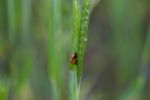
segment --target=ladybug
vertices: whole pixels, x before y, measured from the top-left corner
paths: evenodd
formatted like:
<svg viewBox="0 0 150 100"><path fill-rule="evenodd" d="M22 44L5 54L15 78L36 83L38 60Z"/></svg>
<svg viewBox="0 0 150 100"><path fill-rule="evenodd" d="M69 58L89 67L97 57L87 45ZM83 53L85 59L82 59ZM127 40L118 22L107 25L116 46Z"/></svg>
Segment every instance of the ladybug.
<svg viewBox="0 0 150 100"><path fill-rule="evenodd" d="M75 65L76 63L77 65L77 53L76 52L72 53L72 54L70 58L70 63Z"/></svg>

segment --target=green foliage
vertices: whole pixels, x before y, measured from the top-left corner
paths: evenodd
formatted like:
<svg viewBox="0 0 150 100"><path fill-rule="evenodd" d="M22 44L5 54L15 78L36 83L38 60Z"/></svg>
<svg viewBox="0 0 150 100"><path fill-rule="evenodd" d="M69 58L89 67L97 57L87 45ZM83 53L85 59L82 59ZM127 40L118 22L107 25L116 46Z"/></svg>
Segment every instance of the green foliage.
<svg viewBox="0 0 150 100"><path fill-rule="evenodd" d="M73 12L74 16L74 21L73 36L73 43L72 41L73 46L72 49L73 47L72 52L75 53L73 52L77 53L77 66L76 64L74 65L69 65L72 67L69 69L76 68L77 68L77 76L78 84L79 84L81 76L82 69L83 63L84 54L85 50L85 47L87 39L87 33L88 23L89 15L90 1L88 0L84 0L82 6L82 11L78 2L78 0L74 0L74 4L73 8L74 8Z"/></svg>
<svg viewBox="0 0 150 100"><path fill-rule="evenodd" d="M5 79L0 78L0 100L7 100L8 96L8 88L9 88L7 83Z"/></svg>
<svg viewBox="0 0 150 100"><path fill-rule="evenodd" d="M8 100L8 95L12 95L11 99L16 100L21 100L18 98L23 98L27 95L33 95L35 100L44 100L44 98L50 98L53 100L79 100L80 88L86 43L88 39L87 31L88 31L89 18L91 3L92 0L0 0L0 100ZM105 91L100 91L100 93L96 93L90 98L97 100L98 98L107 99L108 95L115 100L117 99L122 100L129 100L133 99L137 100L141 100L146 83L146 71L148 68L150 57L150 34L149 29L146 38L145 43L142 44L143 40L141 37L143 33L143 23L142 18L145 20L143 16L146 15L145 7L139 10L139 4L135 4L136 0L104 0L107 4L105 9L101 10L109 15L106 16L109 17L111 32L110 31L111 43L107 44L111 46L108 54L115 51L112 55L118 56L115 58L116 62L110 61L108 65L113 63L116 66L113 73L115 77L116 93L110 89L105 93ZM68 51L71 53L77 53L77 63L73 64L69 62ZM90 91L90 85L95 83L89 82L85 90ZM136 72L137 68L138 64L140 64L139 72ZM23 90L22 88L25 83L26 85ZM99 62L99 59L95 60ZM109 48L106 47L104 50ZM143 2L141 1L137 3Z"/></svg>
<svg viewBox="0 0 150 100"><path fill-rule="evenodd" d="M28 78L30 74L29 75L32 65L33 67L33 62L32 62L34 58L30 55L34 55L32 54L31 54L30 50L27 50L26 48L22 48L18 50L16 50L16 51L12 57L10 63L11 71L11 75L10 77L11 81L11 85L16 93L16 94L20 91L21 87L26 81Z"/></svg>
<svg viewBox="0 0 150 100"><path fill-rule="evenodd" d="M78 59L77 70L77 75L78 83L80 83L81 76L83 65L83 63L85 48L87 40L87 34L88 24L89 16L90 2L89 0L83 0L82 10L83 9L81 12L82 12L81 15L80 22L80 26L77 37L78 37L77 48Z"/></svg>
<svg viewBox="0 0 150 100"><path fill-rule="evenodd" d="M50 8L49 24L49 29L48 38L49 36L48 45L49 51L48 51L49 67L49 77L51 82L52 90L52 99L55 100L60 100L61 94L61 88L60 90L61 84L61 80L63 80L61 76L62 75L61 70L63 67L60 62L61 58L60 60L61 56L60 58L57 58L57 54L59 54L58 51L59 51L57 47L58 46L57 37L58 34L61 35L60 32L61 34L61 22L60 17L61 19L61 14L60 10L61 6L60 4L61 4L60 0L50 0L50 6L49 10Z"/></svg>
<svg viewBox="0 0 150 100"><path fill-rule="evenodd" d="M73 0L73 30L73 31L72 48L72 50L71 48L72 53L77 53L77 64L70 64L70 88L71 96L71 100L78 100L79 98L80 84L81 76L83 65L83 61L84 57L85 47L87 39L87 32L89 16L90 2L89 0L83 0L82 5L81 3L81 7L78 0Z"/></svg>

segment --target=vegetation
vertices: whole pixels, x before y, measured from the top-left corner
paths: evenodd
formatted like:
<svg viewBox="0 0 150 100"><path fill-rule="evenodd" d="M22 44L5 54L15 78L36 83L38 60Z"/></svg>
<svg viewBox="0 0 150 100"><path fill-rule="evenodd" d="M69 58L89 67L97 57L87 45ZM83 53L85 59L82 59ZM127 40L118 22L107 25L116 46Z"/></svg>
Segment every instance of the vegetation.
<svg viewBox="0 0 150 100"><path fill-rule="evenodd" d="M146 0L141 1L139 0L0 0L0 100L149 100L150 96L149 95L150 92L149 87L150 80L149 76L150 46L149 0Z"/></svg>
<svg viewBox="0 0 150 100"><path fill-rule="evenodd" d="M78 0L74 0L73 3L73 13L74 17L73 22L74 20L73 36L72 51L72 53L76 53L77 55L77 63L73 64L70 64L70 78L71 84L70 88L71 92L70 91L71 95L71 99L69 100L78 100L79 96L80 86L81 75L83 66L83 61L84 57L85 47L87 39L87 33L88 23L89 15L90 1L88 0L83 0L82 4L81 2L81 7ZM74 94L76 94L76 97L74 97Z"/></svg>

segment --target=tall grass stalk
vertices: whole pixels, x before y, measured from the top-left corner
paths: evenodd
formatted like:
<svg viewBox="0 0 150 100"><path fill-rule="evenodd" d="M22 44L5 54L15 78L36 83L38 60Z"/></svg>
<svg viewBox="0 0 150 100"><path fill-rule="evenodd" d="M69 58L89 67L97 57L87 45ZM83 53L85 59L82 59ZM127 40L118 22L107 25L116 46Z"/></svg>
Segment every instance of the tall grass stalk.
<svg viewBox="0 0 150 100"><path fill-rule="evenodd" d="M7 8L8 12L7 10L8 14L7 12L8 20L8 27L9 41L12 45L13 44L15 40L14 41L15 37L16 23L16 18L15 5L15 0L7 0Z"/></svg>
<svg viewBox="0 0 150 100"><path fill-rule="evenodd" d="M6 5L7 5L7 1L3 0L0 0L0 100L7 100L8 92L9 88L8 81L9 72L6 72L5 68L9 66L5 66L3 63L3 61L7 59L6 54L7 56L7 48L6 44L9 42L6 41L7 31L6 26L7 26L6 22L7 18L6 19L7 14Z"/></svg>
<svg viewBox="0 0 150 100"><path fill-rule="evenodd" d="M60 0L50 0L50 12L49 27L48 42L49 52L48 50L49 66L48 64L49 68L49 74L51 85L52 91L51 89L52 93L52 100L58 100L62 99L60 97L61 93L60 84L60 80L62 80L61 77L61 65L59 65L59 56L56 54L58 53L57 46L57 40L58 38L56 37L60 31L61 30L60 27Z"/></svg>
<svg viewBox="0 0 150 100"><path fill-rule="evenodd" d="M90 4L90 0L83 0L81 5L79 4L79 0L73 0L73 17L74 15L73 21L74 25L73 29L73 33L72 48L72 53L77 53L77 64L70 64L70 94L71 92L70 96L70 100L78 100L79 98L80 84L81 76L83 65L83 61L84 57L85 47L87 39L87 32L88 26L89 14Z"/></svg>
<svg viewBox="0 0 150 100"><path fill-rule="evenodd" d="M31 13L32 9L31 11L32 0L22 0L22 25L21 29L22 27L21 31L22 29L21 33L22 45L25 45L29 46L30 42L29 44L30 40L31 32Z"/></svg>
<svg viewBox="0 0 150 100"><path fill-rule="evenodd" d="M8 33L8 36L9 44L12 45L14 44L15 38L16 23L16 18L15 5L15 0L7 0L7 6L6 4L7 10L7 19L8 23L7 21L8 28L7 26ZM10 87L12 87L12 84L10 84ZM12 80L14 79L10 78L12 82Z"/></svg>
<svg viewBox="0 0 150 100"><path fill-rule="evenodd" d="M137 80L137 84L139 84L139 89L140 87L141 93L143 91L144 87L146 84L146 79L147 75L146 77L147 74L148 66L150 58L150 51L149 53L150 49L150 25L149 25L147 34L146 39L144 46L142 55L141 59L141 63L140 70Z"/></svg>
<svg viewBox="0 0 150 100"><path fill-rule="evenodd" d="M20 96L19 95L19 91L21 90L21 86L25 83L25 81L28 77L30 69L31 68L33 64L32 61L33 57L31 51L30 53L31 46L28 45L32 43L29 43L29 37L31 30L31 26L30 28L31 22L31 0L7 0L7 6L8 12L7 10L8 20L8 31L9 45L12 51L9 51L9 60L11 73L10 80L10 84L11 84L10 88L13 93L13 99L19 100ZM12 52L13 50L13 54ZM21 66L20 64L21 62Z"/></svg>

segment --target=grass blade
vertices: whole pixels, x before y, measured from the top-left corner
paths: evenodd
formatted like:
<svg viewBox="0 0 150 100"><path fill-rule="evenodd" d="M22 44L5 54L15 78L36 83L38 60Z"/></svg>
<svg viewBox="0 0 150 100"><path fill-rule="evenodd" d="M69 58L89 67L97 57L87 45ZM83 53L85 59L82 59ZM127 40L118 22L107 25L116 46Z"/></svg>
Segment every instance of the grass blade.
<svg viewBox="0 0 150 100"><path fill-rule="evenodd" d="M72 53L77 53L77 64L70 64L70 86L71 100L78 100L79 98L80 84L81 76L83 65L83 61L84 57L85 47L87 39L87 33L88 25L89 15L90 1L88 0L83 0L81 7L80 6L79 2L78 0L74 0L73 3L73 17L74 15L73 21L74 25L73 30L72 49Z"/></svg>

